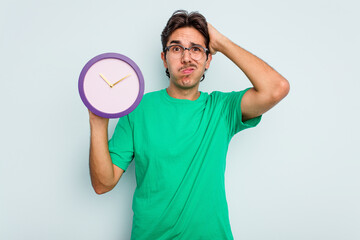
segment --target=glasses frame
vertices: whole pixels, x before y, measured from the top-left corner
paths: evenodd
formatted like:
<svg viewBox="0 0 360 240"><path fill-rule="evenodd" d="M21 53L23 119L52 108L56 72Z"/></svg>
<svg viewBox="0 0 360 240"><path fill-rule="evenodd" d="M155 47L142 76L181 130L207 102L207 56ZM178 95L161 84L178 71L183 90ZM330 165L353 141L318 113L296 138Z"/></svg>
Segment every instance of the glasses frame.
<svg viewBox="0 0 360 240"><path fill-rule="evenodd" d="M198 47L203 49L207 57L209 53L209 50L206 48L200 45L196 44L197 45L192 45L191 47L187 48L180 44L172 44L174 45L170 45L164 48L164 52L170 51L169 50L170 48L174 46L177 46L183 49L183 51L181 56L182 58L185 52L185 50L188 50L189 52L190 57L194 60L198 61L202 59L201 58L199 59L194 59L192 55L191 56L191 52L190 50L195 47Z"/></svg>

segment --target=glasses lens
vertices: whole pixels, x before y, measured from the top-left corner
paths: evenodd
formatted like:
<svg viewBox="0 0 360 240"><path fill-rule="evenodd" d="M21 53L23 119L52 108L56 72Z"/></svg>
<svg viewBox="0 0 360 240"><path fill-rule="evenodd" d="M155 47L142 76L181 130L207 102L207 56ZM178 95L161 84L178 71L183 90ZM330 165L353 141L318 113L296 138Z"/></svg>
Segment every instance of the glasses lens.
<svg viewBox="0 0 360 240"><path fill-rule="evenodd" d="M181 57L184 51L184 48L182 46L178 45L173 45L169 47L169 54L170 54L175 57Z"/></svg>
<svg viewBox="0 0 360 240"><path fill-rule="evenodd" d="M190 53L191 57L195 60L199 60L203 57L205 52L203 48L200 46L194 46L190 48Z"/></svg>
<svg viewBox="0 0 360 240"><path fill-rule="evenodd" d="M195 60L199 60L203 58L205 55L205 50L203 47L195 45L188 49L190 54L191 58ZM180 58L183 56L185 49L186 48L180 45L173 45L168 47L168 52L170 57L175 58Z"/></svg>

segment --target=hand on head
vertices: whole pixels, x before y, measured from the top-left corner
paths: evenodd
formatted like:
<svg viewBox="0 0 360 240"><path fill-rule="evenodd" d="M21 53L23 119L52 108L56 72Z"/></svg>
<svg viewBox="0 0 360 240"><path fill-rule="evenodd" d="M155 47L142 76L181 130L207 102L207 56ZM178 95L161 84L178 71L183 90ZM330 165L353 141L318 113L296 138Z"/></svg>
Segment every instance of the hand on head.
<svg viewBox="0 0 360 240"><path fill-rule="evenodd" d="M210 40L209 46L209 50L212 55L215 55L218 51L222 51L220 49L220 42L224 40L225 36L223 35L217 30L208 22L209 23L207 23Z"/></svg>

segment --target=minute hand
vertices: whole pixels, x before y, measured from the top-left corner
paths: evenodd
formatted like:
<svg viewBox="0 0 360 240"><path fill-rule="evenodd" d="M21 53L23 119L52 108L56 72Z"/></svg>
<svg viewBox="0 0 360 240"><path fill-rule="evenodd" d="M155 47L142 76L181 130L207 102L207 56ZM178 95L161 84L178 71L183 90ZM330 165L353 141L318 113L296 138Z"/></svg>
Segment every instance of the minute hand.
<svg viewBox="0 0 360 240"><path fill-rule="evenodd" d="M131 75L131 74L128 75L122 78L112 85L114 86L118 83Z"/></svg>

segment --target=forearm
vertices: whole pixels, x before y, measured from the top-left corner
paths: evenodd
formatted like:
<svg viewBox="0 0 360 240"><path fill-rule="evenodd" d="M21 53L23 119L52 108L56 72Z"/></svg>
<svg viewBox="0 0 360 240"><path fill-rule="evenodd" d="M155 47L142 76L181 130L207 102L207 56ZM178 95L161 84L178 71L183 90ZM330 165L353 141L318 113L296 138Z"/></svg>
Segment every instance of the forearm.
<svg viewBox="0 0 360 240"><path fill-rule="evenodd" d="M212 25L208 23L208 27L210 38L209 48L211 54L215 54L217 51L221 52L238 66L244 73L250 81L253 86L254 87L245 93L241 101L242 120L244 121L261 115L273 107L288 94L290 87L289 82L277 72L262 60L234 43L215 29Z"/></svg>
<svg viewBox="0 0 360 240"><path fill-rule="evenodd" d="M223 37L218 43L218 51L222 52L226 56L238 66L244 73L248 78L252 84L256 92L267 94L276 94L276 90L282 88L280 87L284 82L288 81L283 77L271 67L262 60L244 49L237 45L227 38Z"/></svg>
<svg viewBox="0 0 360 240"><path fill-rule="evenodd" d="M90 174L92 183L94 190L98 193L103 193L111 190L116 184L114 170L108 148L107 124L98 126L100 125L93 124L91 127L90 153Z"/></svg>

